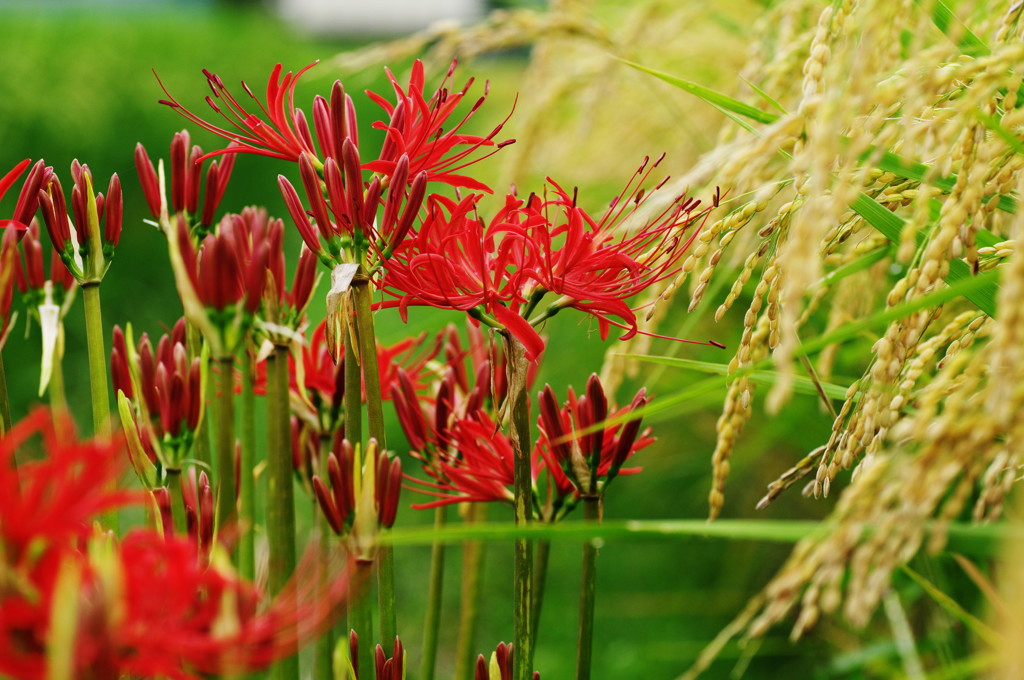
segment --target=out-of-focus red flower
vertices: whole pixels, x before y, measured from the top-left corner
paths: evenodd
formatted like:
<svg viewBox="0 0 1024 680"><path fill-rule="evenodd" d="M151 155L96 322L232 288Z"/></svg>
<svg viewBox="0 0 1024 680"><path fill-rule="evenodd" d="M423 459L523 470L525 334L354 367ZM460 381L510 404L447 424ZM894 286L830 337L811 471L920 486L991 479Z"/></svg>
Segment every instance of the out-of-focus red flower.
<svg viewBox="0 0 1024 680"><path fill-rule="evenodd" d="M502 642L497 645L495 650L491 655L489 662L482 654L478 655L475 667L474 680L513 680L513 645ZM534 671L531 676L532 680L540 680L540 672Z"/></svg>

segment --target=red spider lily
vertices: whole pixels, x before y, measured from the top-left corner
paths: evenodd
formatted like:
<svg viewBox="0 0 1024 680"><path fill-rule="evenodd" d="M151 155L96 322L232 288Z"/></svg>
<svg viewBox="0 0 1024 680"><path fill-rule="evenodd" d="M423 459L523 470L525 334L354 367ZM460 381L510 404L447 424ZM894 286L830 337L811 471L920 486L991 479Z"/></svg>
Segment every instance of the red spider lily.
<svg viewBox="0 0 1024 680"><path fill-rule="evenodd" d="M15 240L6 238L6 234L0 243L0 351L4 346L10 330L11 316L11 310L13 299L15 261L17 257L14 246ZM6 233L15 233L10 231Z"/></svg>
<svg viewBox="0 0 1024 680"><path fill-rule="evenodd" d="M122 469L123 459L119 453L120 442L75 442L73 428L69 420L62 418L55 421L45 409L37 409L0 439L0 544L7 564L18 565L33 556L33 545L70 543L89 535L94 518L100 514L139 499L136 493L111 490ZM14 452L28 444L36 434L40 437L47 456L20 464L17 469L13 466Z"/></svg>
<svg viewBox="0 0 1024 680"><path fill-rule="evenodd" d="M81 285L85 282L98 283L103 277L113 258L121 234L123 218L123 203L120 181L116 173L111 176L106 195L94 191L94 184L89 167L75 160L70 167L74 184L71 195L71 208L77 224L74 243L71 239L72 227L60 182L56 175L52 175L38 195L45 223L52 243L67 268Z"/></svg>
<svg viewBox="0 0 1024 680"><path fill-rule="evenodd" d="M52 168L45 166L44 161L40 160L33 165L22 187L11 219L0 219L0 228L10 227L14 230L21 231L26 230L39 205L39 189L49 181L52 174ZM24 159L5 175L0 178L0 200L31 163L30 159Z"/></svg>
<svg viewBox="0 0 1024 680"><path fill-rule="evenodd" d="M178 220L178 240L188 277L201 302L207 307L220 312L241 305L249 314L256 313L262 298L269 254L269 243L263 242L254 245L245 234L234 228L235 223L229 217L221 222L222 228L205 238L198 253L193 245L188 228L183 219Z"/></svg>
<svg viewBox="0 0 1024 680"><path fill-rule="evenodd" d="M621 468L626 460L639 450L653 443L649 428L640 433L641 417L629 418L629 414L643 407L648 401L643 388L638 392L629 407L610 411L603 387L595 374L588 380L585 394L578 398L570 387L565 407L560 408L551 388L547 385L538 397L540 416L541 435L537 448L562 496L574 491L576 496L601 496L610 481L620 473L627 474L639 471ZM613 425L604 425L605 421L613 421Z"/></svg>
<svg viewBox="0 0 1024 680"><path fill-rule="evenodd" d="M500 123L486 136L468 135L460 130L479 109L486 99L487 90L472 106L459 122L452 124L448 122L458 108L473 83L472 78L457 92L452 85L456 62L452 62L440 87L427 100L425 92L425 77L423 63L418 60L414 63L408 86L404 89L390 70L386 71L395 93L395 104L372 92L366 94L388 114L389 120L375 123L373 127L386 131L386 137L378 160L365 163L364 168L393 178L397 172L400 159L406 155L410 161L410 177L426 171L429 181L442 182L451 186L490 193L491 189L479 181L456 172L492 154L515 140L507 140L496 144L494 140L507 120ZM481 147L492 147L491 152L479 157L471 158Z"/></svg>
<svg viewBox="0 0 1024 680"><path fill-rule="evenodd" d="M111 355L111 376L115 392L122 391L129 400L134 400L143 425L139 434L145 447L147 443L165 469L180 470L184 459L189 455L203 407L201 360L197 357L189 360L186 348L184 319L179 319L170 333L160 337L155 352L147 334L142 334L133 353L129 350L124 334L119 326L114 326Z"/></svg>
<svg viewBox="0 0 1024 680"><path fill-rule="evenodd" d="M65 550L55 563L43 563L31 574L38 597L10 596L4 597L5 619L0 625L0 673L30 680L48 678L47 644L57 628L50 620L73 618L71 633L61 643L71 660L71 677L92 677L103 680L127 677L193 680L211 674L231 675L258 670L296 652L299 646L321 634L331 624L332 612L345 598L349 585L347 575L333 564L331 579L301 578L314 567L308 559L299 567L299 574L279 596L265 606L260 592L250 583L238 578L231 570L202 564L193 541L149 531L134 531L118 545L100 543L88 552ZM52 606L56 593L70 581L78 592L58 607Z"/></svg>
<svg viewBox="0 0 1024 680"><path fill-rule="evenodd" d="M13 259L13 274L19 290L24 296L28 296L26 303L34 307L42 301L47 282L51 282L54 296L53 302L58 305L62 303L65 295L75 284L75 279L64 264L56 250L51 250L50 275L46 276L43 265L43 252L38 221L33 219L25 232L21 244L24 262L16 254Z"/></svg>
<svg viewBox="0 0 1024 680"><path fill-rule="evenodd" d="M174 134L170 148L171 174L171 199L170 208L173 213L186 213L198 218L199 224L208 229L214 224L214 216L228 185L236 158L235 154L227 154L222 160L212 162L206 172L205 183L202 178L203 152L199 145L190 145L190 137L187 131L183 130ZM144 147L139 142L135 150L135 165L149 210L154 219L159 219L167 206L167 202L161 190L158 174ZM201 186L205 186L201 211L199 201Z"/></svg>
<svg viewBox="0 0 1024 680"><path fill-rule="evenodd" d="M375 649L374 661L375 665L375 680L404 680L406 676L406 657L403 645L400 639L396 637L392 651L392 655L388 657L382 646L378 644Z"/></svg>
<svg viewBox="0 0 1024 680"><path fill-rule="evenodd" d="M612 325L626 329L625 340L638 332L636 315L625 300L677 272L679 260L699 230L689 230L707 210L696 212L698 202L680 197L661 213L622 236L629 221L638 222L637 211L649 197L641 186L658 164L644 163L600 220L587 215L558 185L554 185L555 198L545 201L533 195L526 203L509 194L502 210L487 224L473 215L477 198L471 195L458 203L431 196L427 216L417 234L409 236L388 261L381 287L398 300L381 305L398 307L404 319L408 305L424 305L465 311L475 318L505 330L522 342L532 362L545 346L535 327L565 307L573 307L597 317L603 339ZM559 297L545 309L537 311L541 301L549 291Z"/></svg>
<svg viewBox="0 0 1024 680"><path fill-rule="evenodd" d="M229 128L219 127L204 120L187 109L174 98L159 79L160 85L168 99L160 101L200 127L235 144L226 148L200 156L200 160L219 154L250 153L296 161L302 153L316 154L304 114L294 106L294 91L300 77L318 62L314 62L293 74L290 70L282 76L282 64L275 65L268 81L265 103L260 101L243 80L242 87L258 108L261 115L249 112L227 89L220 77L207 70L203 71L213 95L206 98L207 104L227 121Z"/></svg>
<svg viewBox="0 0 1024 680"><path fill-rule="evenodd" d="M401 460L377 449L376 440L371 439L363 455L346 440L339 440L328 458L328 482L324 481L319 475L314 475L312 481L314 492L320 507L333 531L339 535L348 537L351 544L351 551L359 561L373 561L376 550L376 537L382 528L392 528L396 518L402 479Z"/></svg>

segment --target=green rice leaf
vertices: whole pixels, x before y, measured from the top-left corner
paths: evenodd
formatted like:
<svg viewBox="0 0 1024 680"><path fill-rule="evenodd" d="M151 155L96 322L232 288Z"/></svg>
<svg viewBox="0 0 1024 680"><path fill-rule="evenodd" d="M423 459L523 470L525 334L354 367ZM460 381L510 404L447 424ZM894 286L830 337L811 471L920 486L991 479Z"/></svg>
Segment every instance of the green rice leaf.
<svg viewBox="0 0 1024 680"><path fill-rule="evenodd" d="M639 64L625 59L620 59L623 63L636 69L645 72L696 96L717 107L760 123L769 124L778 120L779 115L762 111L750 105L701 85Z"/></svg>

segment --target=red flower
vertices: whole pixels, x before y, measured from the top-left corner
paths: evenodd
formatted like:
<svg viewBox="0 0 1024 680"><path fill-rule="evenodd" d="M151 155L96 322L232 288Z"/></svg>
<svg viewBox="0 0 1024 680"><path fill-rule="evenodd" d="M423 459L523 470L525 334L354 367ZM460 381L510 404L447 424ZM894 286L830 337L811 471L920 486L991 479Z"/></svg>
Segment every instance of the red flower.
<svg viewBox="0 0 1024 680"><path fill-rule="evenodd" d="M699 202L680 196L660 214L637 225L637 210L649 198L641 186L656 165L646 161L600 219L593 219L555 183L553 200L545 200L533 195L526 203L509 194L503 208L487 225L474 214L478 197L472 195L457 203L435 196L429 197L427 217L417 233L406 238L387 263L381 287L396 299L380 306L397 306L404 319L409 305L424 305L465 311L474 318L507 331L525 345L528 359L535 360L545 345L535 327L564 308L573 307L597 317L603 339L612 325L626 329L625 340L638 332L636 315L625 300L678 271L678 262L700 229L692 227L708 210L696 211ZM549 292L559 297L544 308L539 304Z"/></svg>
<svg viewBox="0 0 1024 680"><path fill-rule="evenodd" d="M39 201L39 189L49 181L53 168L47 167L41 159L32 168L23 185L11 219L0 219L0 228L10 227L16 230L23 231L27 228L38 207ZM31 163L30 159L24 159L0 179L0 200Z"/></svg>
<svg viewBox="0 0 1024 680"><path fill-rule="evenodd" d="M66 418L54 421L48 411L38 408L0 439L0 543L4 547L0 552L7 563L17 565L32 555L32 547L73 542L90 534L92 522L100 514L138 499L137 493L111 490L123 467L119 442L75 441L72 424ZM46 456L22 463L17 469L13 466L14 452L29 445L30 439L39 434Z"/></svg>
<svg viewBox="0 0 1024 680"><path fill-rule="evenodd" d="M364 168L390 177L395 174L400 158L406 154L410 160L409 176L413 177L425 171L429 180L442 182L451 186L490 193L490 188L481 182L456 172L494 153L515 140L507 140L496 144L494 140L507 120L501 122L486 136L464 134L461 129L485 101L487 92L477 100L459 122L450 125L448 121L458 108L473 83L472 78L458 91L454 91L452 80L457 63L453 61L440 87L427 99L425 95L425 79L423 63L418 59L414 64L408 86L404 90L390 70L386 71L395 93L396 100L393 104L383 97L371 92L366 93L390 116L388 122L377 122L372 127L386 131L386 138L378 160L365 163ZM482 147L494 147L489 153L477 158L470 158Z"/></svg>
<svg viewBox="0 0 1024 680"><path fill-rule="evenodd" d="M174 109L187 119L216 135L235 143L235 145L200 156L198 161L219 154L245 152L296 161L303 152L316 155L315 150L304 115L294 107L294 91L299 78L318 62L314 62L294 74L290 71L282 75L282 64L275 65L268 81L265 103L260 101L243 80L242 87L257 106L261 115L249 112L227 89L220 77L207 70L202 70L213 93L205 99L207 104L227 121L229 128L219 127L202 119L187 109L174 98L159 79L160 85L168 99L159 102Z"/></svg>

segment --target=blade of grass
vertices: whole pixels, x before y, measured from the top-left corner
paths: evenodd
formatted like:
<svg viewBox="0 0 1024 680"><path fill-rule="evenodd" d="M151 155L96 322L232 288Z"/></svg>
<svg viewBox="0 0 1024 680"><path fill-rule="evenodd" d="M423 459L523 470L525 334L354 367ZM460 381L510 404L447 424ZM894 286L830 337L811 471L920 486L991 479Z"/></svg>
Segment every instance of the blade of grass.
<svg viewBox="0 0 1024 680"><path fill-rule="evenodd" d="M998 646L1005 643L1005 639L1000 634L985 623L965 610L948 595L936 587L929 581L904 564L902 571L906 574L926 592L937 604L974 633L991 645Z"/></svg>
<svg viewBox="0 0 1024 680"><path fill-rule="evenodd" d="M990 48L975 34L959 18L946 3L941 0L930 0L926 6L931 8L933 22L940 31L951 38L963 53L972 56L982 56L990 54ZM922 0L914 0L918 5L922 5Z"/></svg>
<svg viewBox="0 0 1024 680"><path fill-rule="evenodd" d="M736 99L701 85L642 65L625 59L620 59L623 63L631 67L654 76L700 98L708 103L725 110L764 124L770 124L779 119L779 115L763 111Z"/></svg>

